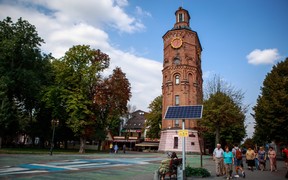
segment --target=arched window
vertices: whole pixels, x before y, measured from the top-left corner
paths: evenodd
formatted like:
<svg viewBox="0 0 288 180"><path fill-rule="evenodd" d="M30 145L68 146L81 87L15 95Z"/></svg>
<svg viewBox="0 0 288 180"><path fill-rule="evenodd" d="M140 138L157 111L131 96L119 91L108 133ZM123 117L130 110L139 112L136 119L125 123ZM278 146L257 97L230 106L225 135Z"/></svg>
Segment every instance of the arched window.
<svg viewBox="0 0 288 180"><path fill-rule="evenodd" d="M177 75L175 77L175 83L176 85L180 84L180 77L181 76Z"/></svg>
<svg viewBox="0 0 288 180"><path fill-rule="evenodd" d="M180 13L178 15L178 22L183 22L184 20L184 14Z"/></svg>
<svg viewBox="0 0 288 180"><path fill-rule="evenodd" d="M179 65L180 63L180 59L177 57L176 56L173 60L173 62L175 65Z"/></svg>

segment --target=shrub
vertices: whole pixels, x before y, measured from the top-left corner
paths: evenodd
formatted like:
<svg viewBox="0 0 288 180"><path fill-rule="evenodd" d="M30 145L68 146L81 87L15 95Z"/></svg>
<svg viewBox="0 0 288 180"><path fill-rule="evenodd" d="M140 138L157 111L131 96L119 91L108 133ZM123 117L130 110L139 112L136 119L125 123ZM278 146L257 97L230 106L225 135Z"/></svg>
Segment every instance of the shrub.
<svg viewBox="0 0 288 180"><path fill-rule="evenodd" d="M188 165L185 170L186 174L186 177L196 176L200 177L198 176L203 177L210 177L211 175L208 171L207 169L203 168L193 168Z"/></svg>

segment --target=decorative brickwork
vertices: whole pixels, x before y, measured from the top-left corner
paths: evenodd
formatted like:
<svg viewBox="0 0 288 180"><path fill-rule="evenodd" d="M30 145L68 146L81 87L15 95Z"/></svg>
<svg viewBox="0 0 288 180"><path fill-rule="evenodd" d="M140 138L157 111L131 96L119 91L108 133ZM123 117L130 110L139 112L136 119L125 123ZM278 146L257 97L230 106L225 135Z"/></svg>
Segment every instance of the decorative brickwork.
<svg viewBox="0 0 288 180"><path fill-rule="evenodd" d="M163 102L162 101L163 107L162 115L164 116L168 106L182 105L180 106L189 105L195 105L202 104L203 98L203 93L202 86L203 82L201 64L201 54L202 48L197 33L190 28L190 16L188 11L181 7L175 12L176 22L173 28L165 33L163 37L164 49L164 57L162 74L163 76L162 88ZM182 138L178 137L177 130L181 129L182 121L172 120L166 120L162 119L162 129L159 147L159 151L182 151ZM190 137L186 138L186 148L187 152L200 152L198 135L196 130L197 126L197 120L185 120L185 129L187 129Z"/></svg>

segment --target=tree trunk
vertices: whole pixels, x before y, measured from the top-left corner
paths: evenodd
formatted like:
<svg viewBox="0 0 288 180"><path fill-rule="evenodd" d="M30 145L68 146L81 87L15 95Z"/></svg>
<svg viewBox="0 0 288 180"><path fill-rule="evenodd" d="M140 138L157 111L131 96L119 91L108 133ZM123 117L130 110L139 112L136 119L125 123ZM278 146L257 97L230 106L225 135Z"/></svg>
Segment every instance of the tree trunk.
<svg viewBox="0 0 288 180"><path fill-rule="evenodd" d="M0 150L2 147L2 137L0 135Z"/></svg>
<svg viewBox="0 0 288 180"><path fill-rule="evenodd" d="M82 137L80 137L80 144L79 153L83 154L84 152L85 154L85 150L86 138Z"/></svg>
<svg viewBox="0 0 288 180"><path fill-rule="evenodd" d="M64 142L64 148L67 149L68 149L68 143L66 139Z"/></svg>
<svg viewBox="0 0 288 180"><path fill-rule="evenodd" d="M216 130L215 135L216 133L215 137L216 135L215 140L215 147L220 141L220 126L218 125L216 125Z"/></svg>
<svg viewBox="0 0 288 180"><path fill-rule="evenodd" d="M102 142L100 139L98 142L98 151L100 151L101 150Z"/></svg>

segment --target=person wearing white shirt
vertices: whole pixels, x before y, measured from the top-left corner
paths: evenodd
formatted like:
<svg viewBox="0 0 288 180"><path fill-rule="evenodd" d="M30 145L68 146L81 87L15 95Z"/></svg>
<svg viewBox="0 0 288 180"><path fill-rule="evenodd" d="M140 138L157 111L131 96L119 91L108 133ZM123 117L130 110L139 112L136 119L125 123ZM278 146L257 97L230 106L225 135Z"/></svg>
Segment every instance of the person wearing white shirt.
<svg viewBox="0 0 288 180"><path fill-rule="evenodd" d="M223 175L222 170L224 166L223 161L223 154L224 152L222 148L221 149L221 144L217 144L217 147L214 149L213 154L213 160L215 161L216 165L216 175L218 176Z"/></svg>

